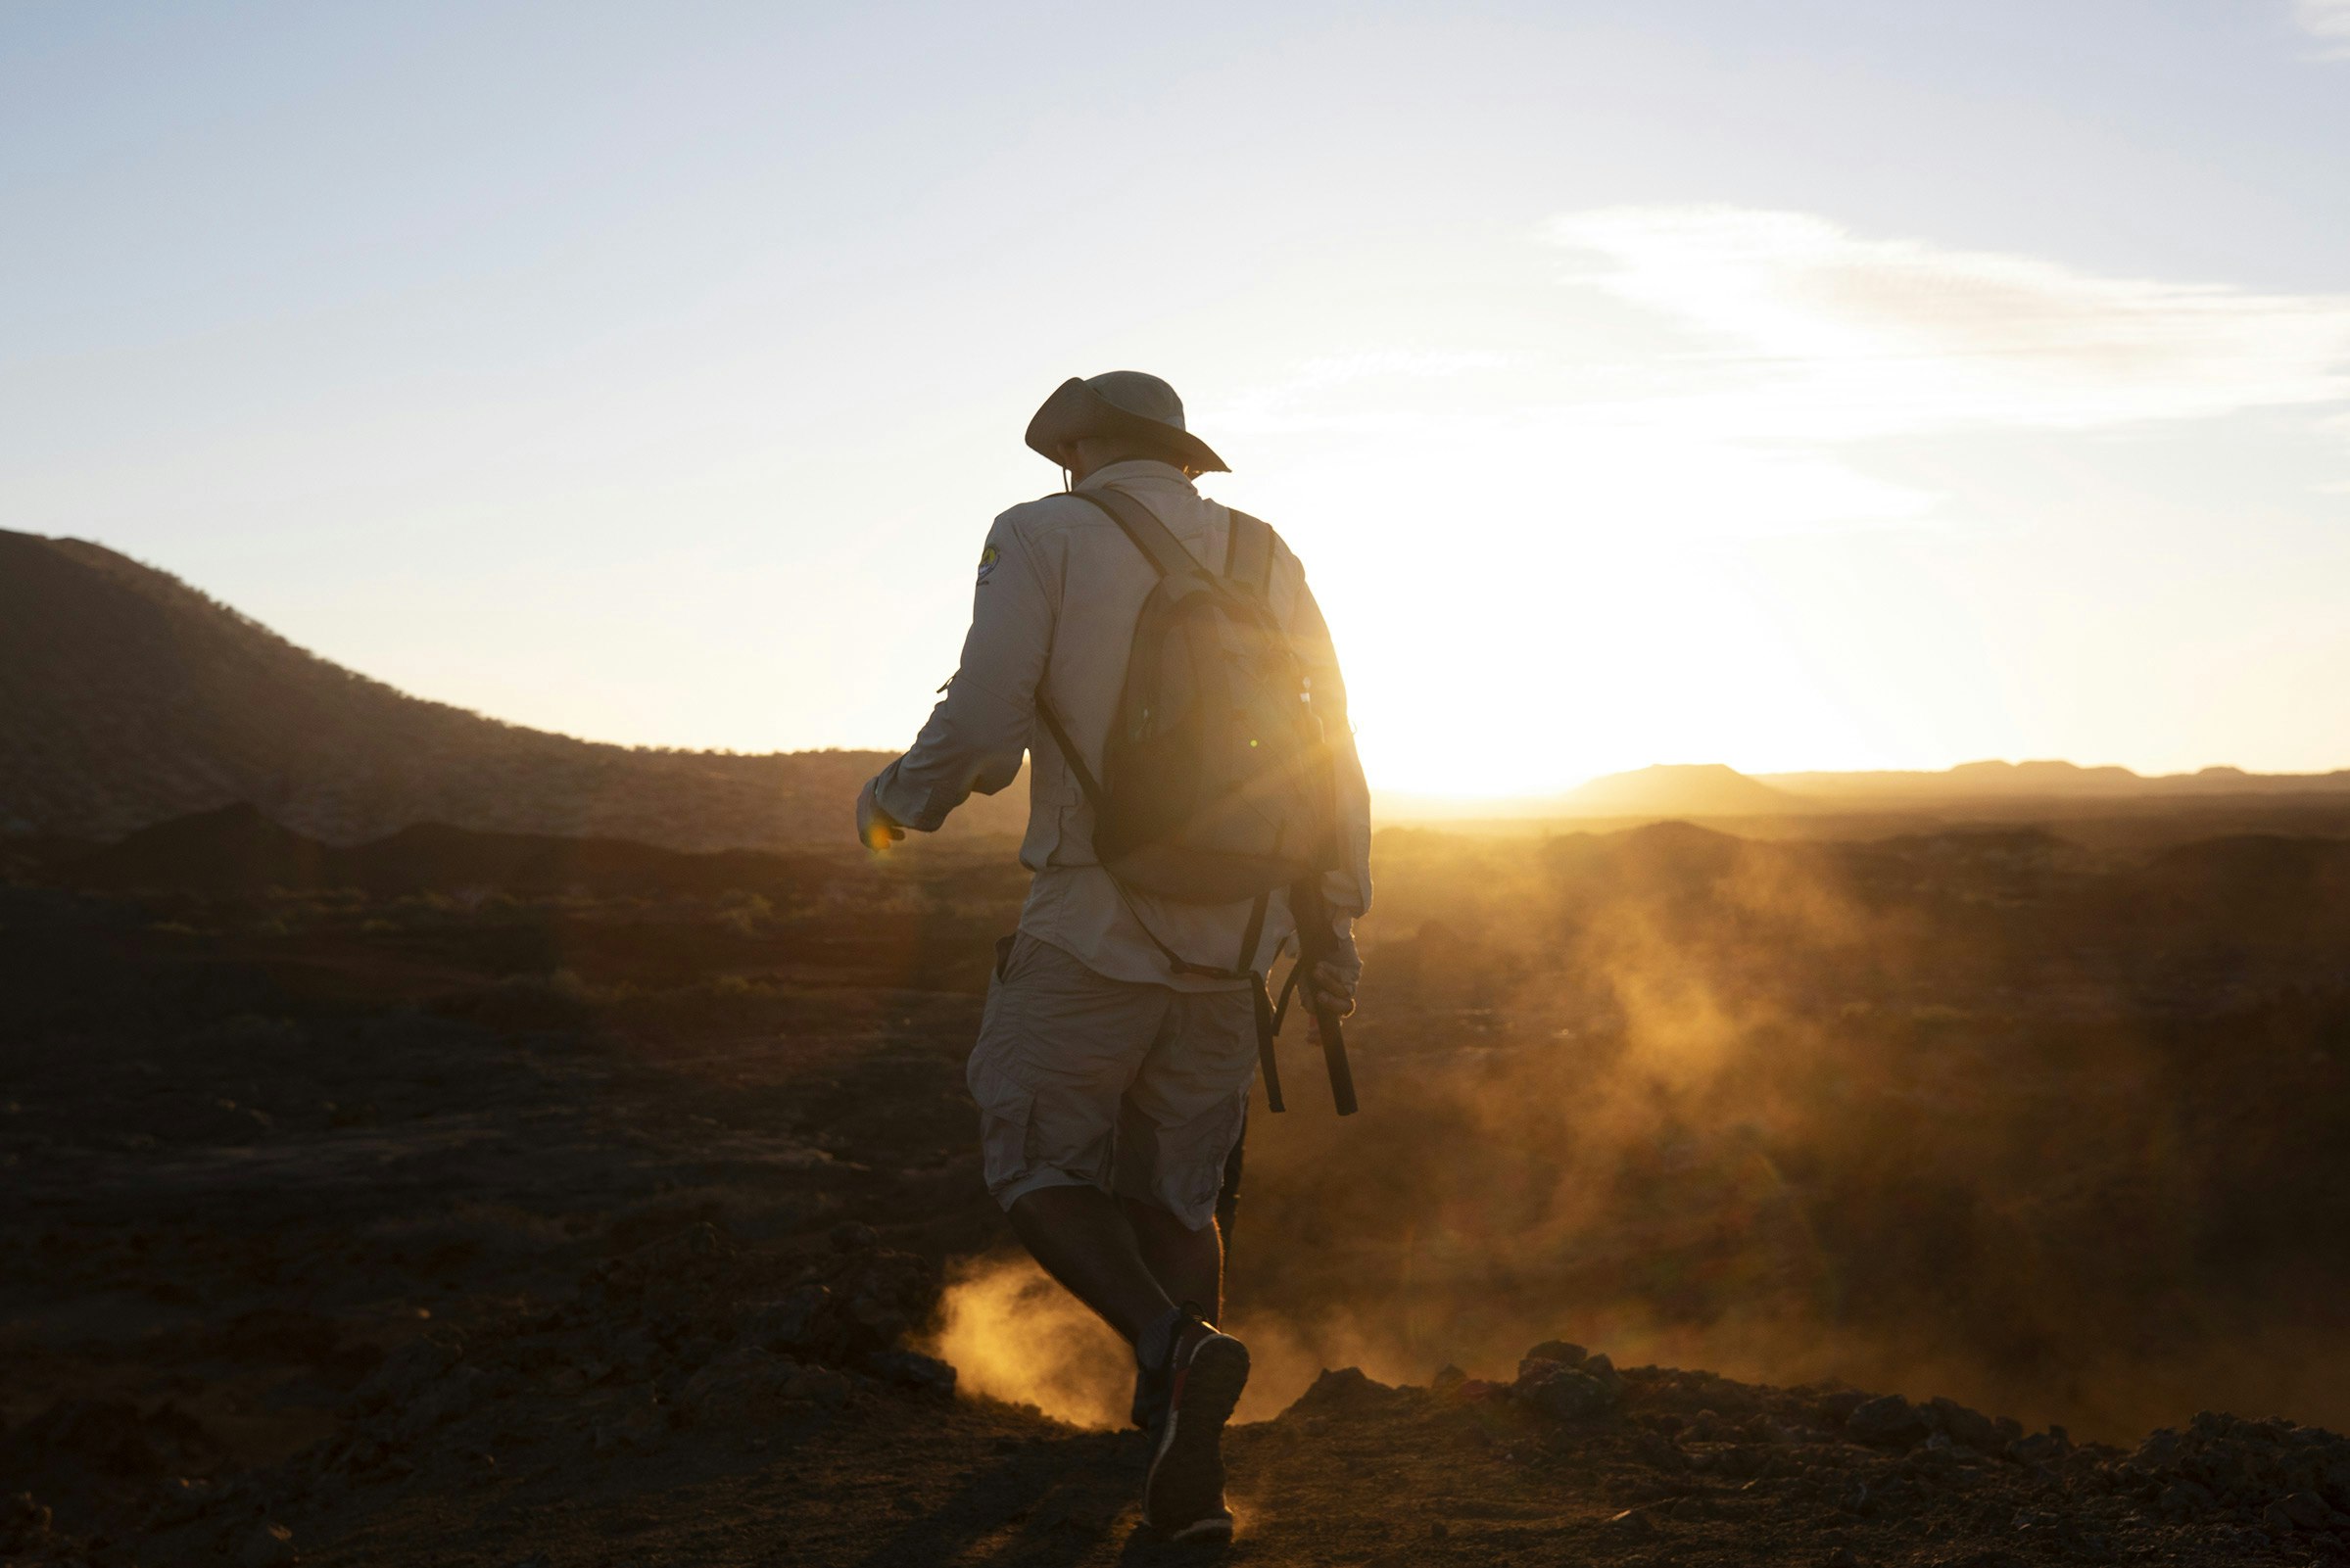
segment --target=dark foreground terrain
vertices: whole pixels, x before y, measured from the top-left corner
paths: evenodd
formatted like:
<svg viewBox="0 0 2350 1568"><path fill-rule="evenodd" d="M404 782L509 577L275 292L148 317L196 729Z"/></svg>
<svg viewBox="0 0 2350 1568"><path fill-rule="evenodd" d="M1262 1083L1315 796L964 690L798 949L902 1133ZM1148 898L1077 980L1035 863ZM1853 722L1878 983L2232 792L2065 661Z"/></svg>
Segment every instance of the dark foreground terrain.
<svg viewBox="0 0 2350 1568"><path fill-rule="evenodd" d="M2109 863L2027 832L1784 848L1667 829L1514 844L1394 834L1358 1050L1367 1114L1338 1124L1296 1045L1286 1118L1258 1117L1235 1250L1234 1325L1261 1348L1261 1375L1231 1444L1242 1560L1266 1563L2350 1563L2350 1442L2271 1414L2343 1424L2345 915L2341 846L2323 840L2220 841ZM233 813L122 851L22 844L0 905L0 1166L1 1562L485 1564L1188 1562L1137 1528L1138 1440L984 1396L1017 1390L1081 1418L1120 1397L1100 1334L1024 1292L980 1181L960 1066L1020 878L992 856L707 861L442 835L430 874L315 857Z"/></svg>

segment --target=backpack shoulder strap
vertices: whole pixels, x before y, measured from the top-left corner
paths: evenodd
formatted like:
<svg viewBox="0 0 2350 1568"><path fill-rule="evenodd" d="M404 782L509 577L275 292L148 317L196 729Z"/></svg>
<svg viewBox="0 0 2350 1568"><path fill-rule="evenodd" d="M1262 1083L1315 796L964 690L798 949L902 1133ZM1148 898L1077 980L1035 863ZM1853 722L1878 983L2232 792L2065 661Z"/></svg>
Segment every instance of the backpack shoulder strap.
<svg viewBox="0 0 2350 1568"><path fill-rule="evenodd" d="M1271 527L1260 519L1230 508L1226 555L1223 574L1226 579L1250 588L1261 596L1269 595L1273 557Z"/></svg>
<svg viewBox="0 0 2350 1568"><path fill-rule="evenodd" d="M1112 487L1092 492L1075 491L1068 494L1089 502L1111 517L1163 578L1197 577L1204 575L1201 565L1167 526L1138 499Z"/></svg>

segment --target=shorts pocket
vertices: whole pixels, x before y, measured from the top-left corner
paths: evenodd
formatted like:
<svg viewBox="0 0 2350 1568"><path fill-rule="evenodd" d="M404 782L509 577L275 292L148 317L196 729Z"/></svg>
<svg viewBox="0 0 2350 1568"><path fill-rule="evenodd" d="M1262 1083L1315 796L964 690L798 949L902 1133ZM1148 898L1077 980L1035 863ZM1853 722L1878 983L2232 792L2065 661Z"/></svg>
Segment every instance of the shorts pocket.
<svg viewBox="0 0 2350 1568"><path fill-rule="evenodd" d="M980 1110L983 1176L990 1193L1000 1193L1028 1175L1036 1096L1014 1078L994 1068L975 1060L969 1073L969 1083Z"/></svg>
<svg viewBox="0 0 2350 1568"><path fill-rule="evenodd" d="M1245 1085L1237 1091L1223 1095L1178 1126L1148 1129L1148 1170L1135 1169L1127 1178L1126 1191L1141 1185L1152 1202L1196 1228L1211 1217L1222 1189L1226 1163L1241 1134L1247 1109L1248 1090Z"/></svg>

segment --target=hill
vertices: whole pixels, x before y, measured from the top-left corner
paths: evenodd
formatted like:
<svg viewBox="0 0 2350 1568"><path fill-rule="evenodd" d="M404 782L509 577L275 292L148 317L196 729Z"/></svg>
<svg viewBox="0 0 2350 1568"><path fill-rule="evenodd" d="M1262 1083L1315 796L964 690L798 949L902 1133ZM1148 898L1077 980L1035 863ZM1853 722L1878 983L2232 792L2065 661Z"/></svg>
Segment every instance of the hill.
<svg viewBox="0 0 2350 1568"><path fill-rule="evenodd" d="M0 834L108 840L151 825L245 800L277 822L327 843L353 844L428 821L483 831L636 840L688 851L845 841L855 792L888 754L839 750L744 755L632 749L527 729L408 694L315 656L170 576L90 543L0 531ZM1016 788L969 806L948 829L954 835L1020 831L1026 790Z"/></svg>
<svg viewBox="0 0 2350 1568"><path fill-rule="evenodd" d="M279 890L297 892L350 888L382 898L420 892L497 891L516 895L575 893L599 897L709 895L738 891L790 895L824 883L833 869L823 858L749 850L689 852L616 839L485 832L436 824L417 824L359 846L329 845L277 824L243 802L149 826L111 845L52 859L40 869L43 881L88 890L160 890L219 894Z"/></svg>
<svg viewBox="0 0 2350 1568"><path fill-rule="evenodd" d="M1764 815L1804 808L1801 800L1721 764L1702 765L1658 765L1597 779L1567 793L1559 803L1564 814L1578 816L1734 816Z"/></svg>
<svg viewBox="0 0 2350 1568"><path fill-rule="evenodd" d="M2117 766L2085 767L2061 760L2006 761L1990 760L1963 764L1944 771L1807 773L1763 776L1764 782L1790 795L1836 808L1938 806L1998 800L2197 800L2232 796L2342 795L2350 792L2350 770L2305 775L2261 775L2230 767L2211 767L2187 774L2147 776Z"/></svg>
<svg viewBox="0 0 2350 1568"><path fill-rule="evenodd" d="M1822 772L1747 775L1723 765L1659 765L1601 777L1563 793L1483 798L1377 791L1374 812L1385 824L1521 824L1552 820L1693 818L1735 819L1751 826L1766 818L1801 819L1806 832L1891 815L1957 815L2016 819L2054 814L2069 821L2099 815L2137 822L2150 813L2193 812L2203 819L2187 836L2210 836L2230 832L2339 832L2339 813L2350 804L2350 770L2305 775L2262 775L2231 767L2210 767L2191 774L2145 776L2116 765L2086 767L2056 759L2015 763L1990 759L1939 771Z"/></svg>

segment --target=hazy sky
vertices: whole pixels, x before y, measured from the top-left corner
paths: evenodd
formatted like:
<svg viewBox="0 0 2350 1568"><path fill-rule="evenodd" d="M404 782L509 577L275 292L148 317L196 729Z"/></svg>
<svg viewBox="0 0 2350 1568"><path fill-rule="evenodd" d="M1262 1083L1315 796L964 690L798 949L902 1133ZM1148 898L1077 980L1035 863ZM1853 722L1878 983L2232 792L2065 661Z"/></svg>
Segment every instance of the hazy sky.
<svg viewBox="0 0 2350 1568"><path fill-rule="evenodd" d="M2350 765L2350 0L1223 5L36 4L0 5L0 527L94 539L174 572L325 655L422 694L599 739L759 749L905 743L953 666L987 520L1060 481L1018 442L1029 412L1063 376L1129 366L1168 375L1235 471L1203 487L1274 522L1303 554L1340 641L1373 782L1400 788L1527 790L1655 761L1725 761L1753 771L2055 755L2153 769Z"/></svg>

